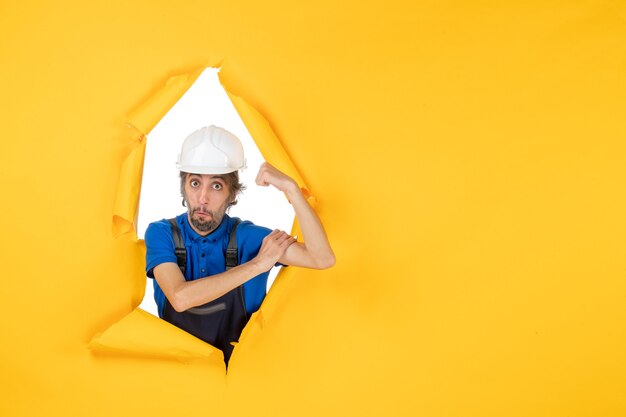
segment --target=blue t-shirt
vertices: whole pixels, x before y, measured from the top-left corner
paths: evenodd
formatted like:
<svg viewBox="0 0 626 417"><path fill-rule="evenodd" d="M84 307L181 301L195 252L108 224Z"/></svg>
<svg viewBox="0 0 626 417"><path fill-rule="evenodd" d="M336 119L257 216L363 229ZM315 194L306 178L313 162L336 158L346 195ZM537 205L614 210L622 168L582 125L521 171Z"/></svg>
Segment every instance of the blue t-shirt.
<svg viewBox="0 0 626 417"><path fill-rule="evenodd" d="M184 277L188 281L220 273L225 271L225 254L231 229L235 219L225 215L219 227L206 236L201 236L192 229L188 222L187 212L176 217L177 222L187 251L187 266ZM154 278L153 269L161 263L170 262L176 263L175 247L169 222L165 219L150 224L145 232L146 254L146 273L149 278ZM252 259L257 255L263 240L272 230L256 225L249 221L242 221L238 226L236 235L238 248L239 265ZM269 271L255 277L243 284L244 296L246 310L249 315L258 310L266 294L267 282ZM158 308L159 316L162 316L165 303L165 296L155 278L154 283L154 295Z"/></svg>

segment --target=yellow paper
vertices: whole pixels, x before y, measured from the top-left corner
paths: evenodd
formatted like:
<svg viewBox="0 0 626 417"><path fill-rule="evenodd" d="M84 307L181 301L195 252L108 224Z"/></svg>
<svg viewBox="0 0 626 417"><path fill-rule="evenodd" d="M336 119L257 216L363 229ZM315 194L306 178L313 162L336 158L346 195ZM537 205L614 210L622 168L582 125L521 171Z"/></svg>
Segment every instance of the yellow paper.
<svg viewBox="0 0 626 417"><path fill-rule="evenodd" d="M200 340L170 324L140 309L135 309L119 323L115 324L104 333L96 336L89 344L90 349L98 353L137 356L144 357L170 359L185 361L196 359L206 359L215 357L213 364L219 367L223 366L223 353L218 349L214 348Z"/></svg>
<svg viewBox="0 0 626 417"><path fill-rule="evenodd" d="M0 165L3 196L0 373L0 416L163 416L208 414L244 416L498 416L569 417L626 415L626 307L626 196L625 85L626 5L619 1L569 2L355 2L173 2L168 0L97 3L25 1L0 5L0 31L2 148ZM265 156L293 175L319 201L315 208L325 224L338 264L325 272L287 267L244 333L225 374L218 354L135 310L145 287L145 249L132 233L145 135L194 81L194 72L222 61L221 80Z"/></svg>

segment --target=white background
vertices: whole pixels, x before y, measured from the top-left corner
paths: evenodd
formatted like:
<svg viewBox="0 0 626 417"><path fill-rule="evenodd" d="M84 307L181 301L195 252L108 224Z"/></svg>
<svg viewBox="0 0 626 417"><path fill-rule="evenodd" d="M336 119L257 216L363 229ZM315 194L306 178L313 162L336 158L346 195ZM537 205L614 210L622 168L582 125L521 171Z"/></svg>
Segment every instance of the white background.
<svg viewBox="0 0 626 417"><path fill-rule="evenodd" d="M190 133L204 126L214 125L225 128L236 135L242 142L247 163L247 168L240 172L240 180L248 187L238 199L238 204L230 209L229 215L241 218L272 229L276 228L290 232L294 218L293 210L284 195L272 187L259 187L253 182L263 159L256 145L252 139L219 81L217 69L207 68L185 94L172 108L148 135L138 215L137 232L139 238L143 239L148 224L161 219L173 217L187 210L181 204L179 171L174 167L183 142ZM140 307L157 316L156 305L153 298L153 281L148 278L145 297ZM278 269L274 268L271 273L268 288L273 281Z"/></svg>

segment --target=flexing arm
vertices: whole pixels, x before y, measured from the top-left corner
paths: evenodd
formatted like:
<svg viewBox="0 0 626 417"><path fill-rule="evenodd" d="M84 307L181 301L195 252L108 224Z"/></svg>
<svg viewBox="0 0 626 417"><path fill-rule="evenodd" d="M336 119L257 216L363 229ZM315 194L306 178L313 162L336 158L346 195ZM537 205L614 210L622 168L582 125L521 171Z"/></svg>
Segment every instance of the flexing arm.
<svg viewBox="0 0 626 417"><path fill-rule="evenodd" d="M191 281L186 281L176 263L166 262L158 265L153 269L154 276L171 305L176 311L181 312L193 307L201 305L216 299L258 275L269 270L284 254L288 248L296 240L283 231L274 230L264 239L258 254L255 258L245 263L232 268L225 272Z"/></svg>
<svg viewBox="0 0 626 417"><path fill-rule="evenodd" d="M286 194L293 207L303 235L304 243L296 242L288 247L284 254L278 261L284 264L319 269L331 268L335 263L335 257L326 235L325 231L316 213L308 203L294 180L267 163L263 163L256 178L256 183L261 186L267 186L271 185Z"/></svg>

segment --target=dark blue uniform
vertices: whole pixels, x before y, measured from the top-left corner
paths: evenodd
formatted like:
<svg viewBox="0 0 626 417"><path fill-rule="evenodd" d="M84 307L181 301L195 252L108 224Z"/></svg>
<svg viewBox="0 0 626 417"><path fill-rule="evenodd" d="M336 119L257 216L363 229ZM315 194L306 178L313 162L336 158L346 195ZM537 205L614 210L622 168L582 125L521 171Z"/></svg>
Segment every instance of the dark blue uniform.
<svg viewBox="0 0 626 417"><path fill-rule="evenodd" d="M252 279L206 306L205 310L211 314L199 315L185 312L179 313L172 308L158 284L154 280L154 294L160 317L201 339L223 350L227 363L232 350L231 341L236 341L250 315L258 310L266 294L268 271ZM235 219L225 215L221 224L211 234L204 236L197 234L188 223L187 212L176 217L176 221L186 248L187 256L185 277L188 281L220 273L225 271L225 255L231 230ZM146 258L147 277L154 278L153 268L162 263L177 261L171 227L166 219L150 224L145 235L147 251ZM242 221L236 229L239 265L256 257L262 243L263 238L269 234L272 230L252 224L248 221Z"/></svg>

